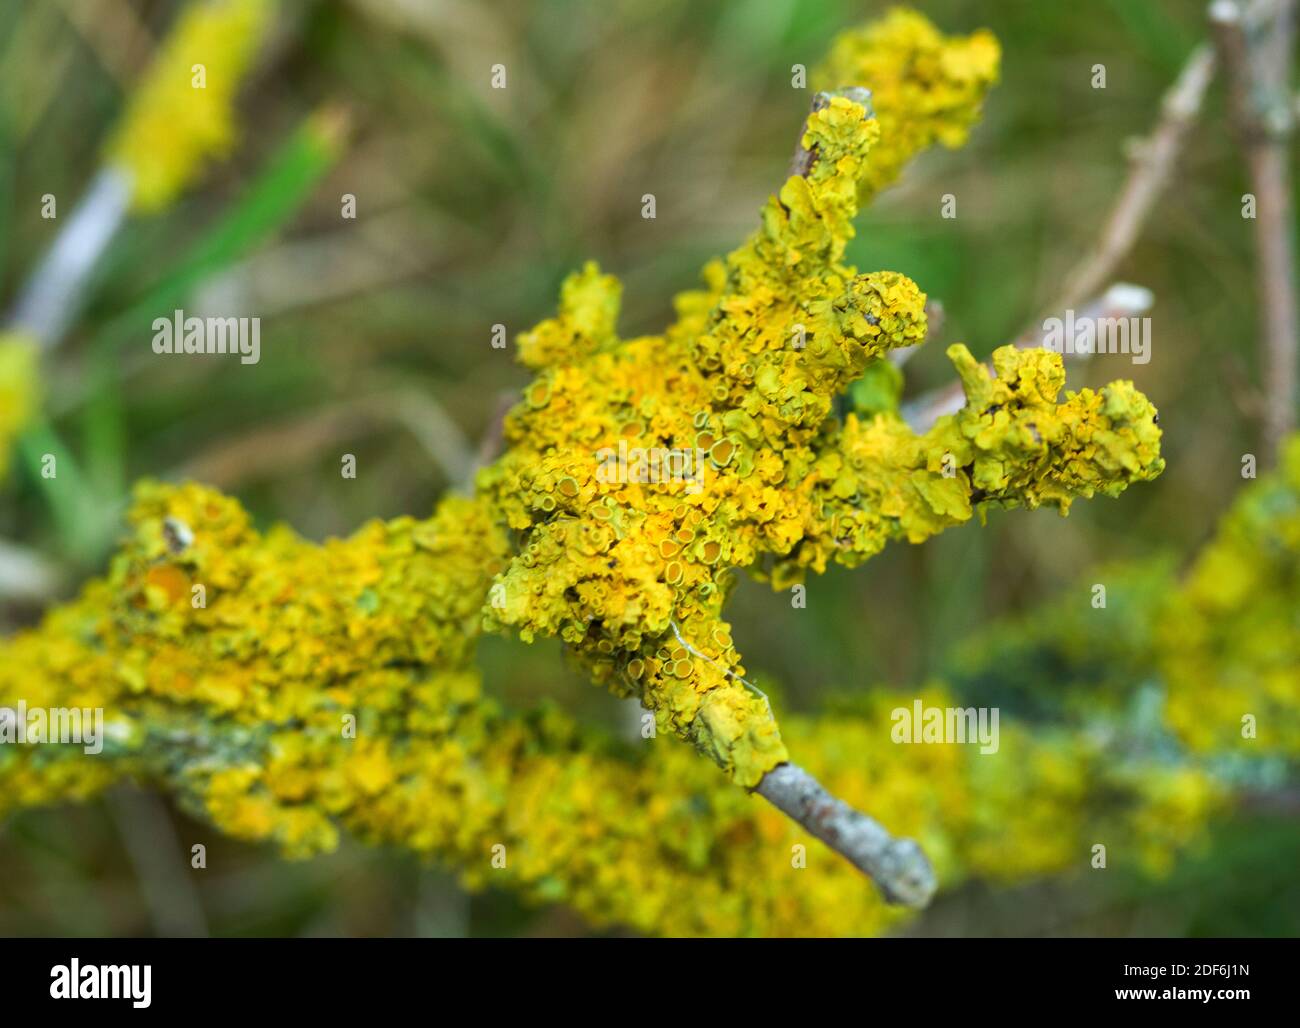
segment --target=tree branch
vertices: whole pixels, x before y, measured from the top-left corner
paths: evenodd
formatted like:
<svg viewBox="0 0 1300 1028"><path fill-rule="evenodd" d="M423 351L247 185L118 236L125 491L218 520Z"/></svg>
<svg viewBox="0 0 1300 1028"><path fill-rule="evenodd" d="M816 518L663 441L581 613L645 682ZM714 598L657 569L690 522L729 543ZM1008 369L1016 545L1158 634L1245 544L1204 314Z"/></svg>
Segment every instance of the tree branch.
<svg viewBox="0 0 1300 1028"><path fill-rule="evenodd" d="M1061 311L1075 307L1087 297L1096 294L1113 276L1118 265L1132 249L1148 216L1169 182L1188 135L1198 116L1206 91L1215 73L1215 54L1206 43L1195 50L1162 100L1160 118L1152 132L1137 150L1129 176L1104 223L1097 243L1067 275L1062 294L1048 310Z"/></svg>
<svg viewBox="0 0 1300 1028"><path fill-rule="evenodd" d="M1297 309L1295 248L1289 151L1295 119L1290 92L1290 76L1295 29L1295 0L1258 1L1245 12L1235 0L1214 0L1209 9L1209 17L1229 83L1229 102L1235 132L1246 158L1256 209L1254 233L1261 312L1265 397L1263 436L1266 463L1274 464L1283 439L1296 425L1297 358L1300 353L1300 314Z"/></svg>
<svg viewBox="0 0 1300 1028"><path fill-rule="evenodd" d="M81 305L92 274L100 258L125 218L130 201L131 187L129 175L118 169L104 169L99 172L87 192L26 283L15 304L10 327L32 337L41 348L49 350L57 346Z"/></svg>
<svg viewBox="0 0 1300 1028"><path fill-rule="evenodd" d="M812 775L797 765L784 762L766 773L754 790L875 881L887 902L920 908L927 904L937 888L934 873L927 858L915 840L894 838L880 823L830 794ZM808 176L818 157L816 148L806 148L803 143L808 124L805 118L786 177ZM817 92L812 101L810 115L827 107L834 96L844 96L865 107L870 117L872 95L867 88L853 87L831 92ZM673 624L673 629L679 641L701 657L687 642ZM755 688L741 679L748 688Z"/></svg>
<svg viewBox="0 0 1300 1028"><path fill-rule="evenodd" d="M16 600L45 602L58 592L62 577L61 570L38 553L0 539L0 600Z"/></svg>
<svg viewBox="0 0 1300 1028"><path fill-rule="evenodd" d="M921 847L912 839L896 839L878 822L831 795L812 775L797 765L785 763L768 772L754 790L873 879L888 902L918 908L926 906L937 888L934 872Z"/></svg>

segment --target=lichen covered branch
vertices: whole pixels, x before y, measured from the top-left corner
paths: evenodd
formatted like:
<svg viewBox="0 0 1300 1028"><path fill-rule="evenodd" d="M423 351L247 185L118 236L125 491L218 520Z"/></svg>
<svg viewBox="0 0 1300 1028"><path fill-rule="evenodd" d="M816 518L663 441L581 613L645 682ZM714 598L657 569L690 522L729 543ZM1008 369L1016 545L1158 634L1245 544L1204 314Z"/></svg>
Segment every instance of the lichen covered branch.
<svg viewBox="0 0 1300 1028"><path fill-rule="evenodd" d="M666 934L875 934L904 915L861 881L859 866L878 879L887 898L918 904L926 891L921 857L827 797L828 792L924 845L934 861L935 879L949 888L972 874L1006 880L1078 866L1094 839L1122 839L1158 866L1197 833L1220 794L1200 770L1108 752L1095 733L1080 735L1003 723L996 756L961 746L900 746L890 736L897 696L880 690L829 716L784 718L785 739L826 793L786 762L762 779L755 799L665 734L628 752L549 707L514 716L484 694L471 661L477 609L501 544L473 501L450 499L430 521L375 522L350 538L314 545L281 528L258 534L237 503L208 489L143 487L132 517L132 533L106 576L0 651L0 707L103 707L106 733L102 753L88 756L78 745L0 746L0 815L28 806L85 800L126 779L170 793L184 808L234 838L272 844L291 859L333 850L342 834L415 852L461 873L469 887L506 886L537 902L567 902L597 924L616 923ZM1277 544L1250 534L1256 513L1279 509L1277 490L1297 488L1271 481L1231 537L1233 565L1269 572L1278 618L1291 609L1285 570L1270 572ZM1260 677L1207 635L1218 662L1216 674L1188 683L1187 703L1203 710L1223 678L1227 707L1257 702L1234 691L1286 680L1281 666ZM1185 645L1175 630L1187 621L1181 604L1165 622L1172 656ZM928 707L949 707L961 700L934 687L914 694ZM193 605L195 584L206 584L206 606ZM1214 597L1200 590L1187 598L1199 608Z"/></svg>
<svg viewBox="0 0 1300 1028"><path fill-rule="evenodd" d="M535 374L504 423L504 453L477 473L473 496L446 498L430 518L371 522L350 538L313 546L283 527L259 534L237 503L201 487L141 487L131 539L106 576L0 655L0 702L102 707L110 714L110 760L7 757L3 799L16 806L91 795L123 775L161 783L233 836L274 841L296 856L331 848L340 830L440 856L482 882L484 847L505 845L531 895L565 898L595 915L674 925L664 899L767 927L815 907L824 919L849 888L832 872L835 895L793 900L742 887L746 861L778 860L794 824L764 820L745 791L755 789L879 881L888 899L921 904L934 886L915 844L894 841L882 826L939 845L938 874L963 866L954 854L988 847L977 815L1007 795L971 801L981 766L951 752L914 753L863 727L781 730L767 697L750 682L724 609L738 571L785 589L834 562L856 566L893 541L919 542L994 508L1068 508L1076 498L1115 494L1162 471L1154 407L1127 381L1065 394L1060 355L1008 347L994 355L995 376L958 344L949 348L967 406L918 434L893 410L836 418L839 394L926 336L925 294L896 271L862 272L844 262L856 212L924 146L961 143L997 73L998 47L986 33L947 39L919 15L896 10L876 26L843 37L816 78L830 79L803 128L797 170L767 202L749 239L703 270L703 287L677 297L675 319L660 336L620 337L621 283L591 263L564 281L557 314L517 338L519 359ZM714 768L682 771L686 748L655 744L655 758L629 762L579 750L572 725L548 711L512 718L481 696L472 653L480 629L559 639L590 680L642 701L662 735L687 741L742 789L718 790ZM947 827L889 772L901 766L948 783ZM700 881L718 859L728 863L720 891ZM1096 754L1069 742L1071 769L1091 764Z"/></svg>

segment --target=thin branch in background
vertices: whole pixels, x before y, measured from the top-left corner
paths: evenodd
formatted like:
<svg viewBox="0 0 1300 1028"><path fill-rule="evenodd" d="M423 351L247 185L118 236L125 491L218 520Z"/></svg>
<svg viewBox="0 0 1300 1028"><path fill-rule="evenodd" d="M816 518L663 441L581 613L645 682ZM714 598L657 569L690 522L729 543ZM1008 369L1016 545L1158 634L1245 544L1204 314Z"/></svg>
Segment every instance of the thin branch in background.
<svg viewBox="0 0 1300 1028"><path fill-rule="evenodd" d="M468 938L471 920L471 898L468 892L458 886L456 879L445 872L422 866L418 871L415 901L413 905L413 935L420 938Z"/></svg>
<svg viewBox="0 0 1300 1028"><path fill-rule="evenodd" d="M123 787L110 794L109 805L134 869L157 935L161 937L205 937L209 934L206 917L196 889L189 875L187 854L178 837L165 805L156 795Z"/></svg>
<svg viewBox="0 0 1300 1028"><path fill-rule="evenodd" d="M146 56L153 48L155 42L140 15L128 0L58 0L58 7L104 68L120 85L129 84L135 79Z"/></svg>
<svg viewBox="0 0 1300 1028"><path fill-rule="evenodd" d="M45 350L56 346L80 307L91 275L105 249L125 219L132 191L130 177L120 170L105 168L98 173L67 223L28 280L16 303L11 319L11 327L30 336Z"/></svg>
<svg viewBox="0 0 1300 1028"><path fill-rule="evenodd" d="M263 319L321 304L330 304L374 290L390 287L428 271L437 261L448 259L449 247L439 241L451 235L442 224L423 219L414 207L405 204L373 214L361 224L282 242L257 251L219 271L196 288L190 305L198 316L223 315L229 311L256 311Z"/></svg>
<svg viewBox="0 0 1300 1028"><path fill-rule="evenodd" d="M66 30L65 19L53 4L28 5L29 15L19 20L0 52L0 105L8 127L8 143L17 144L26 140L43 121L70 71L79 69L80 42Z"/></svg>
<svg viewBox="0 0 1300 1028"><path fill-rule="evenodd" d="M40 554L0 539L0 601L46 602L58 593L62 577L58 569Z"/></svg>
<svg viewBox="0 0 1300 1028"><path fill-rule="evenodd" d="M1233 127L1246 158L1255 204L1254 232L1261 313L1265 403L1263 437L1266 465L1275 464L1284 437L1296 427L1297 360L1300 355L1300 313L1297 308L1297 282L1290 154L1295 121L1290 83L1296 27L1295 0L1258 1L1245 11L1235 0L1216 0L1209 7L1209 18L1229 83L1229 105Z"/></svg>
<svg viewBox="0 0 1300 1028"><path fill-rule="evenodd" d="M1169 184L1190 132L1198 117L1206 92L1215 74L1215 54L1206 43L1195 50L1162 100L1160 119L1152 132L1136 150L1131 171L1104 223L1097 243L1066 276L1062 293L1048 309L1054 311L1071 309L1103 288L1106 282L1112 279L1119 264L1128 256L1154 206Z"/></svg>
<svg viewBox="0 0 1300 1028"><path fill-rule="evenodd" d="M489 426L480 441L472 462L461 483L464 492L471 494L475 491L475 482L478 471L492 463L504 451L505 439L505 418L518 400L518 392L511 390L505 390L498 393Z"/></svg>
<svg viewBox="0 0 1300 1028"><path fill-rule="evenodd" d="M473 448L458 424L438 401L426 393L418 390L400 390L394 411L397 418L420 443L431 458L442 470L446 479L453 487L471 478L474 463Z"/></svg>
<svg viewBox="0 0 1300 1028"><path fill-rule="evenodd" d="M1126 319L1143 316L1149 311L1154 301L1153 293L1143 287L1127 283L1115 283L1101 296L1083 305L1076 313L1076 320ZM965 394L960 381L924 394L902 406L900 414L916 433L924 433L940 418L960 410L965 405ZM1047 329L1041 324L1017 337L1013 345L1022 348L1031 348L1043 345ZM1071 356L1081 360L1091 355L1077 352Z"/></svg>
<svg viewBox="0 0 1300 1028"><path fill-rule="evenodd" d="M1215 53L1208 43L1194 50L1161 102L1161 115L1153 131L1136 150L1132 167L1118 197L1102 225L1097 244L1067 273L1060 297L1048 310L1057 314L1076 309L1089 297L1099 292L1131 250L1156 203L1167 188L1191 130L1197 120L1216 67ZM1077 316L1099 318L1131 317L1145 314L1152 304L1152 294L1143 287L1120 283L1111 286L1103 295L1087 302ZM926 431L938 418L962 409L965 399L959 382L919 396L902 407L903 418L918 432ZM1042 327L1030 327L1017 338L1016 345L1023 348L1042 345Z"/></svg>
<svg viewBox="0 0 1300 1028"><path fill-rule="evenodd" d="M454 420L434 397L418 389L401 388L384 391L284 419L208 449L187 461L168 477L177 480L195 480L233 490L245 482L284 474L285 467L309 462L340 442L365 434L374 425L402 425L415 439L453 487L470 479L474 465L473 448Z"/></svg>
<svg viewBox="0 0 1300 1028"><path fill-rule="evenodd" d="M875 820L855 810L829 793L813 776L797 765L785 763L768 772L754 790L873 879L888 902L919 908L927 904L935 892L936 880L932 867L918 844L911 839L896 839Z"/></svg>

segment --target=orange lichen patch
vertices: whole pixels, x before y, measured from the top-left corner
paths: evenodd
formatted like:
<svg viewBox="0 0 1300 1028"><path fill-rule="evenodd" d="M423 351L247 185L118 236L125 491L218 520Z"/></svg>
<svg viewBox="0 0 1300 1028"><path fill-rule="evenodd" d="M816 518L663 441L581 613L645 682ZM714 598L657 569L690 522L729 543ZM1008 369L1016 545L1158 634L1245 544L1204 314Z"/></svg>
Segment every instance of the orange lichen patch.
<svg viewBox="0 0 1300 1028"><path fill-rule="evenodd" d="M189 598L191 584L188 576L176 566L164 565L150 568L145 577L146 594L153 601L157 601L156 605L169 606L181 600Z"/></svg>

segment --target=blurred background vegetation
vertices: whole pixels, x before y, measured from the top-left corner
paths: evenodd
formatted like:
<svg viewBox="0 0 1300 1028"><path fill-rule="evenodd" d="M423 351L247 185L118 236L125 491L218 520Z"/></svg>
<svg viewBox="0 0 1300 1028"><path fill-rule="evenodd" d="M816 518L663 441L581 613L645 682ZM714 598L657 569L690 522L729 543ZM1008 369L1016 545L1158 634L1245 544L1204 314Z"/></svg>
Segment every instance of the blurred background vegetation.
<svg viewBox="0 0 1300 1028"><path fill-rule="evenodd" d="M135 479L197 477L237 494L264 524L283 519L311 538L349 532L367 518L427 513L442 490L459 485L454 460L486 442L524 372L489 341L497 322L514 334L552 313L562 276L592 257L625 281L623 335L659 330L705 260L738 244L783 176L810 96L790 87L791 65L817 63L832 35L887 6L862 0L607 0L598 4L548 0L304 0L288 3L242 97L239 147L165 214L131 220L111 245L73 332L46 368L50 438L77 473L74 500L46 490L27 448L0 507L0 536L40 553L59 573L50 597L0 597L0 628L15 630L104 565ZM773 685L783 710L819 710L828 694L915 683L960 669L963 640L1072 596L1083 618L1097 567L1162 554L1181 564L1207 536L1241 485L1241 454L1258 452L1259 375L1251 242L1239 205L1247 186L1216 85L1171 188L1119 276L1154 291L1152 361L1139 367L1117 354L1071 368L1071 387L1131 376L1160 409L1168 469L1156 483L1075 507L1068 520L1016 511L810 582L807 610L790 617L788 598L745 583L729 611L747 666ZM1128 169L1126 149L1157 120L1160 98L1205 30L1199 0L921 1L914 4L949 33L990 27L1004 46L1002 80L967 148L928 153L861 218L850 258L864 270L901 270L945 307L943 329L907 367L909 396L952 381L943 346L962 340L982 357L1032 323L1096 233ZM127 793L85 807L24 814L0 829L0 934L583 934L588 929L564 908L529 909L507 894L463 895L453 880L406 857L354 847L304 865L225 840L151 797ZM0 294L8 304L60 224L40 218L39 196L54 192L63 216L95 173L105 133L180 5L169 0L23 0L0 7ZM1300 927L1300 828L1294 813L1243 810L1158 884L1115 872L1002 889L973 885L944 896L908 934L1295 934ZM557 644L487 640L483 662L488 687L515 706L549 695L590 720L618 721L622 707L566 670ZM262 316L262 362L164 360L148 350L152 317L183 301L187 308L241 309ZM322 105L349 127L336 159L294 150L295 127ZM192 875L187 856L193 842L208 845L208 871ZM356 481L337 474L341 452L358 455ZM357 196L357 221L339 219L343 193ZM507 65L509 88L490 89L490 67ZM939 216L943 193L959 198L955 221ZM657 219L641 218L642 194L656 194ZM1106 89L1091 87L1096 63L1106 65Z"/></svg>

